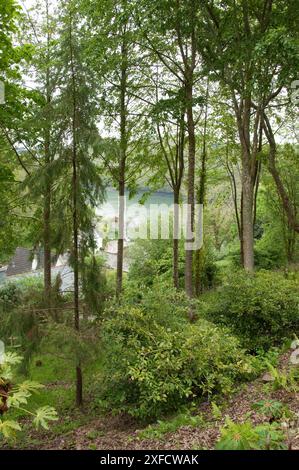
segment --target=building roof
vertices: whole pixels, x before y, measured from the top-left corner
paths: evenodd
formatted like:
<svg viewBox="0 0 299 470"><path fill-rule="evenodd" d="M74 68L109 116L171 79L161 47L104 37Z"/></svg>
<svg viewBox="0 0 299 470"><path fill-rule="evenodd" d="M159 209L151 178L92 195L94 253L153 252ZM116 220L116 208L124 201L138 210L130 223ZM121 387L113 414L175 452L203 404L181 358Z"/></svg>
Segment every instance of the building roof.
<svg viewBox="0 0 299 470"><path fill-rule="evenodd" d="M18 247L16 250L14 255L9 264L6 272L6 276L12 276L20 274L28 273L33 271L32 267L33 259L36 254L33 250L25 249L27 248ZM42 253L40 250L37 254L37 260L36 269L42 269L43 265L43 258Z"/></svg>

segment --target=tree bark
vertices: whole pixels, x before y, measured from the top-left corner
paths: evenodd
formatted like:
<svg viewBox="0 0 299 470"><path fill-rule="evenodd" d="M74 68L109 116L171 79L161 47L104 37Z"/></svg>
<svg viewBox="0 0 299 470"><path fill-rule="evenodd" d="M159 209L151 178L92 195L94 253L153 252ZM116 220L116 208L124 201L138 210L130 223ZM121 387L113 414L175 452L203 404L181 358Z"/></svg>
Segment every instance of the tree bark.
<svg viewBox="0 0 299 470"><path fill-rule="evenodd" d="M50 144L51 138L49 124L48 121L45 126L45 141L44 150L45 162L46 182L44 192L43 224L44 224L43 232L44 252L44 299L46 307L50 309L51 307L51 178L49 172L49 166L51 162L50 149ZM46 100L47 112L51 103L50 75L49 60L50 60L49 53L50 42L49 21L49 5L47 0L46 5L47 38L47 63L48 61L46 72Z"/></svg>
<svg viewBox="0 0 299 470"><path fill-rule="evenodd" d="M233 202L236 221L237 224L238 236L240 244L240 257L241 265L244 266L243 245L243 241L242 232L243 234L242 225L242 219L243 221L242 212L242 201L243 197L241 191L240 206L240 216L239 211L238 199L236 179L235 177L234 170L230 168L228 160L228 148L227 146L226 155L226 165L228 173L230 179L231 191Z"/></svg>
<svg viewBox="0 0 299 470"><path fill-rule="evenodd" d="M203 144L200 179L199 183L197 200L198 204L203 206L205 201L206 185L206 179L207 173L206 169L207 157L207 148L206 144L207 130L208 106L209 88L209 81L208 79L206 90L206 100L204 120ZM203 246L195 252L195 292L198 297L202 290L201 282L202 262Z"/></svg>
<svg viewBox="0 0 299 470"><path fill-rule="evenodd" d="M193 88L192 77L189 76L186 85L186 94L187 106L186 110L187 118L188 142L188 191L187 200L188 204L187 217L187 225L186 242L190 244L194 243L194 236L192 236L190 232L194 232L194 206L195 192L194 188L195 172L195 152L196 148L195 133L195 127L193 113ZM189 247L186 251L185 268L185 290L188 297L192 298L194 294L193 283L193 257L194 249Z"/></svg>
<svg viewBox="0 0 299 470"><path fill-rule="evenodd" d="M254 193L254 189L250 172L249 172L245 165L242 172L242 238L242 245L243 257L244 269L249 272L253 272L254 268L254 248L253 225L253 213Z"/></svg>
<svg viewBox="0 0 299 470"><path fill-rule="evenodd" d="M72 84L72 102L73 106L72 127L72 186L73 232L73 254L74 276L74 326L76 331L80 332L79 296L79 245L78 236L79 232L78 215L78 165L77 142L77 122L76 75L74 59L72 23L72 18L70 15L70 56ZM76 367L76 404L79 408L83 403L83 386L82 371L80 361L78 361Z"/></svg>
<svg viewBox="0 0 299 470"><path fill-rule="evenodd" d="M119 229L118 238L117 262L117 278L116 293L116 297L119 298L121 294L122 290L123 274L123 268L124 246L124 213L125 209L124 205L125 185L123 178L119 183L119 199L118 222ZM121 171L124 173L124 170Z"/></svg>
<svg viewBox="0 0 299 470"><path fill-rule="evenodd" d="M119 174L119 205L118 224L119 228L118 241L117 264L116 296L118 300L122 292L123 272L124 244L124 218L125 206L124 202L125 188L125 180L126 166L127 148L128 144L127 139L127 108L126 104L127 88L127 67L128 55L126 37L126 24L124 25L123 38L121 50L121 70L120 93L120 151Z"/></svg>
<svg viewBox="0 0 299 470"><path fill-rule="evenodd" d="M241 233L242 237L241 242L241 256L244 269L248 272L253 272L254 268L254 240L253 229L254 225L253 221L254 215L254 184L256 172L256 160L257 148L255 152L251 149L250 134L251 110L251 97L247 91L247 96L241 100L240 105L238 105L234 92L233 95L234 105L238 129L241 147L242 172L241 183L242 188L241 209ZM246 74L246 84L250 76ZM255 131L255 137L258 135Z"/></svg>
<svg viewBox="0 0 299 470"><path fill-rule="evenodd" d="M239 235L240 245L240 256L241 266L244 267L244 255L243 236L243 188L241 191L241 198L240 217L240 231Z"/></svg>
<svg viewBox="0 0 299 470"><path fill-rule="evenodd" d="M43 237L44 247L44 255L43 253L44 261L44 299L46 308L51 308L51 186L47 181L44 198L44 207L43 211L44 223Z"/></svg>
<svg viewBox="0 0 299 470"><path fill-rule="evenodd" d="M175 288L178 289L179 287L179 195L180 189L174 188L173 196L174 198L174 209L173 232L173 283Z"/></svg>

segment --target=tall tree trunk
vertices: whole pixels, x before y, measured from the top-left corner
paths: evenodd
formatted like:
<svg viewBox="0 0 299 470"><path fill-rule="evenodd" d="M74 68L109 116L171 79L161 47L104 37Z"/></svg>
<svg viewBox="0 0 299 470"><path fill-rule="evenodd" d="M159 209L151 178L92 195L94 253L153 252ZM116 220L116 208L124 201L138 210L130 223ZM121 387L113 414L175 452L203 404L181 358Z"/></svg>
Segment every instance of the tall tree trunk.
<svg viewBox="0 0 299 470"><path fill-rule="evenodd" d="M51 307L51 178L49 172L49 166L51 162L50 149L50 145L51 137L50 133L49 122L46 122L45 129L45 144L44 146L46 181L44 192L43 225L44 223L43 231L44 253L44 299L46 307L50 309ZM47 58L46 81L46 96L47 116L51 102L50 75L50 69L49 64L50 58L49 53L50 43L49 20L49 5L48 0L46 2L47 41Z"/></svg>
<svg viewBox="0 0 299 470"><path fill-rule="evenodd" d="M119 229L118 240L117 263L116 297L119 298L122 290L123 272L124 244L124 219L125 205L124 201L125 189L125 176L126 168L127 146L128 145L127 138L127 108L126 104L127 88L127 67L128 55L126 37L126 24L124 25L123 38L121 50L121 71L120 94L120 152L119 175L119 218L118 223ZM124 2L124 7L126 7L126 2Z"/></svg>
<svg viewBox="0 0 299 470"><path fill-rule="evenodd" d="M75 329L78 333L80 330L80 323L79 300L79 262L78 221L78 210L77 203L78 187L77 164L77 149L75 133L76 125L74 120L73 126L73 153L72 157L73 175L72 181L73 199L73 252L74 274L74 323ZM81 365L78 361L76 368L76 402L77 406L81 406L83 402L82 375ZM75 119L76 111L74 113L74 119Z"/></svg>
<svg viewBox="0 0 299 470"><path fill-rule="evenodd" d="M180 190L175 187L173 191L174 203L174 209L173 232L173 283L175 288L178 289L179 287L179 194Z"/></svg>
<svg viewBox="0 0 299 470"><path fill-rule="evenodd" d="M198 297L202 290L201 281L202 263L203 247L199 248L201 249L196 250L195 255L195 292ZM198 203L202 205L204 204L205 193L206 179L206 151L204 150L202 157L202 164L200 180L198 192Z"/></svg>
<svg viewBox="0 0 299 470"><path fill-rule="evenodd" d="M207 131L208 103L209 91L209 81L208 79L206 90L206 100L204 121L203 144L201 167L200 179L199 183L197 199L198 204L203 206L205 201L206 185L206 177L207 149L206 143ZM201 249L196 250L195 257L195 292L197 296L201 293L202 289L201 282L202 260L203 251L203 247L199 248Z"/></svg>
<svg viewBox="0 0 299 470"><path fill-rule="evenodd" d="M250 94L247 90L247 96L241 100L240 106L238 104L235 95L233 95L235 111L241 147L242 172L241 183L242 188L241 209L241 232L242 236L241 243L241 255L244 269L248 272L253 272L254 268L254 237L253 233L254 205L254 192L256 168L256 154L251 151L250 129L251 119L251 99ZM247 73L246 78L246 84L251 75Z"/></svg>
<svg viewBox="0 0 299 470"><path fill-rule="evenodd" d="M43 233L44 255L44 299L46 307L50 309L51 307L51 186L49 182L47 182L45 190L44 201L43 215L44 221L43 220L44 226Z"/></svg>
<svg viewBox="0 0 299 470"><path fill-rule="evenodd" d="M242 207L243 203L242 202L243 196L241 190L240 207L240 216L239 213L238 197L237 190L237 185L234 170L230 168L228 160L228 145L226 151L226 165L230 180L231 190L233 201L235 216L237 225L239 242L240 242L240 257L241 265L244 266L243 245L243 241L242 232L243 234L242 225L243 220L242 213Z"/></svg>
<svg viewBox="0 0 299 470"><path fill-rule="evenodd" d="M119 181L119 199L118 220L118 224L119 228L118 239L117 262L117 279L116 292L116 296L118 299L122 291L123 271L124 244L124 219L125 203L124 205L125 186L124 179ZM124 174L124 169L120 171Z"/></svg>
<svg viewBox="0 0 299 470"><path fill-rule="evenodd" d="M186 87L186 94L187 106L186 110L187 118L188 142L188 189L187 200L188 204L187 219L187 223L186 242L192 245L194 242L194 236L190 233L194 232L194 206L195 192L194 188L195 172L195 152L196 148L195 133L195 127L193 113L193 85L191 77L187 80ZM189 298L192 298L194 294L193 283L193 256L194 248L190 246L186 249L185 270L185 290Z"/></svg>
<svg viewBox="0 0 299 470"><path fill-rule="evenodd" d="M72 17L70 16L70 48L72 87L72 99L73 105L72 128L72 194L73 198L72 202L73 206L73 254L74 276L74 326L76 331L79 333L80 329L79 298L79 243L78 236L79 232L78 213L78 165L77 142L77 120L76 75L74 59L72 23ZM82 371L80 361L78 361L76 367L76 405L81 406L83 402L83 386Z"/></svg>
<svg viewBox="0 0 299 470"><path fill-rule="evenodd" d="M240 246L240 254L241 266L244 267L244 254L243 235L243 188L241 191L241 198L240 217L240 230L239 234Z"/></svg>
<svg viewBox="0 0 299 470"><path fill-rule="evenodd" d="M254 268L254 247L253 224L254 193L254 186L252 182L252 177L247 165L243 165L242 174L242 241L243 261L244 269L249 272L253 272Z"/></svg>

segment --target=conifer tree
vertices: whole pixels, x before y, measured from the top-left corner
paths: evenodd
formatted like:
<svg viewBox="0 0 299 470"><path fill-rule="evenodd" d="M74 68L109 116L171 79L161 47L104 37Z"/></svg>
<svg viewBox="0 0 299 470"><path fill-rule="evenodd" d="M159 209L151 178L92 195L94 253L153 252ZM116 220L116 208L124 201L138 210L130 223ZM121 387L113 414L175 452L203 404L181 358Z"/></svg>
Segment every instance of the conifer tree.
<svg viewBox="0 0 299 470"><path fill-rule="evenodd" d="M103 199L103 188L96 161L95 146L98 139L98 133L95 120L96 112L95 89L91 74L87 68L84 53L84 24L80 23L80 13L77 2L73 0L60 4L60 24L58 64L60 91L57 102L59 125L63 132L56 165L60 172L59 177L60 186L58 190L57 204L56 209L60 213L61 221L61 229L67 231L66 244L71 233L70 247L71 258L74 274L74 327L79 335L80 327L80 272L88 254L95 251L94 226L94 213L93 208ZM80 358L78 358L76 368L76 404L81 407L83 400L83 382Z"/></svg>

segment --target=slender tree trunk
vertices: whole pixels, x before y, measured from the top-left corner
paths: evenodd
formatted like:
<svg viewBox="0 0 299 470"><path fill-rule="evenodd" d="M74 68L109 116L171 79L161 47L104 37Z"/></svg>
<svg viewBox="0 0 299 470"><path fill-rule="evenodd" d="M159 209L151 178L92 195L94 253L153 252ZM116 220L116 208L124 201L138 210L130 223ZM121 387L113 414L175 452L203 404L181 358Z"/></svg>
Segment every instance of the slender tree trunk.
<svg viewBox="0 0 299 470"><path fill-rule="evenodd" d="M174 198L174 209L173 232L173 283L175 288L178 289L179 287L179 190L176 188L174 188L173 196Z"/></svg>
<svg viewBox="0 0 299 470"><path fill-rule="evenodd" d="M78 208L78 165L77 142L77 123L76 74L74 60L73 44L72 21L72 17L70 17L70 48L71 64L72 86L73 115L72 118L72 193L73 201L72 199L73 211L73 253L74 275L74 326L76 331L80 332L79 295L79 237ZM76 406L82 406L83 400L83 386L82 371L80 361L77 362L76 369Z"/></svg>
<svg viewBox="0 0 299 470"><path fill-rule="evenodd" d="M254 187L252 183L252 179L251 174L247 166L243 164L242 179L242 245L243 257L244 269L249 272L253 272L254 268L254 247L253 224L254 193Z"/></svg>
<svg viewBox="0 0 299 470"><path fill-rule="evenodd" d="M187 219L187 228L186 239L187 243L192 244L194 241L194 236L190 233L194 231L194 206L195 192L194 188L195 174L195 152L196 148L195 133L195 127L193 113L193 86L192 79L189 79L186 84L186 93L187 107L186 111L187 117L188 143L188 191L187 200L188 204ZM189 297L193 297L194 293L193 284L193 257L194 249L190 247L186 249L185 272L185 290L188 296Z"/></svg>
<svg viewBox="0 0 299 470"><path fill-rule="evenodd" d="M48 121L45 126L45 143L44 148L45 160L46 182L44 191L44 200L43 219L44 227L43 231L44 251L44 299L46 307L50 309L51 307L51 178L49 172L49 166L51 162L50 151L50 144L51 138L49 125ZM46 5L47 39L47 63L48 61L46 72L46 97L47 113L51 102L50 75L49 59L50 61L49 53L50 43L49 20L49 5L47 0Z"/></svg>
<svg viewBox="0 0 299 470"><path fill-rule="evenodd" d="M245 267L244 266L244 255L243 236L243 188L241 191L241 198L240 217L240 230L239 234L240 246L240 254L241 266Z"/></svg>
<svg viewBox="0 0 299 470"><path fill-rule="evenodd" d="M203 144L200 179L198 190L197 202L203 206L205 201L206 185L206 177L207 149L206 143L207 131L208 105L209 89L209 81L207 81L206 96L206 100L204 121ZM203 250L202 246L195 254L195 292L197 296L201 293L202 289L201 282L202 260Z"/></svg>
<svg viewBox="0 0 299 470"><path fill-rule="evenodd" d="M124 245L124 219L125 205L124 201L125 189L125 176L126 168L127 146L127 108L126 104L127 88L127 65L128 55L126 39L126 24L123 33L123 38L121 50L121 71L120 94L120 153L119 176L119 218L118 222L119 226L118 242L117 261L116 297L119 298L122 291L123 271Z"/></svg>
<svg viewBox="0 0 299 470"><path fill-rule="evenodd" d="M242 237L241 242L241 255L244 269L248 272L253 272L254 268L254 238L253 234L254 216L254 178L256 166L256 155L252 153L251 148L250 132L251 114L251 98L248 91L248 97L247 95L238 106L234 95L235 110L241 147L242 173L241 184L242 188L241 209L241 233ZM247 72L247 80L250 80L250 74Z"/></svg>
<svg viewBox="0 0 299 470"><path fill-rule="evenodd" d="M51 309L51 186L47 181L44 198L44 210L43 208L44 228L43 239L44 245L44 294L45 304L47 308Z"/></svg>
<svg viewBox="0 0 299 470"><path fill-rule="evenodd" d="M237 225L239 242L240 242L240 253L241 265L244 266L243 245L243 241L242 232L243 234L242 225L243 220L242 213L242 207L243 203L242 202L243 196L241 190L240 205L240 215L239 212L238 196L237 189L237 185L234 170L230 168L228 157L228 144L226 150L226 165L228 173L230 178L231 190L233 201L235 216Z"/></svg>
<svg viewBox="0 0 299 470"><path fill-rule="evenodd" d="M124 213L125 209L124 205L125 185L123 178L119 183L119 202L118 221L119 229L118 240L117 263L117 278L116 293L116 297L119 298L122 290L123 272L123 268L124 246ZM123 174L123 169L122 172Z"/></svg>
<svg viewBox="0 0 299 470"><path fill-rule="evenodd" d="M254 193L254 211L253 220L254 226L256 225L257 217L258 196L258 194L260 183L261 164L261 162L258 162L257 168L257 172L255 184Z"/></svg>
<svg viewBox="0 0 299 470"><path fill-rule="evenodd" d="M72 158L73 172L72 186L73 192L73 252L74 274L74 323L75 329L78 333L80 330L80 323L79 300L79 253L78 230L78 209L77 205L78 203L77 199L78 189L77 164L77 150L76 139L74 135L73 142L73 154ZM76 402L77 406L81 406L83 402L82 375L81 365L79 361L76 367ZM73 127L73 131L75 131L75 121ZM74 115L75 118L76 111Z"/></svg>
<svg viewBox="0 0 299 470"><path fill-rule="evenodd" d="M297 233L299 233L299 222L297 221L295 212L286 190L283 183L275 164L270 160L269 166L269 170L272 176L276 186L279 197L280 197L283 209L285 212L288 219L288 223L291 228ZM271 154L271 149L270 152Z"/></svg>
<svg viewBox="0 0 299 470"><path fill-rule="evenodd" d="M202 263L203 247L199 248L201 249L196 250L195 255L195 292L198 297L202 291L201 281ZM198 203L203 205L205 196L206 176L206 152L204 151L202 158L202 165L200 181L198 195Z"/></svg>

